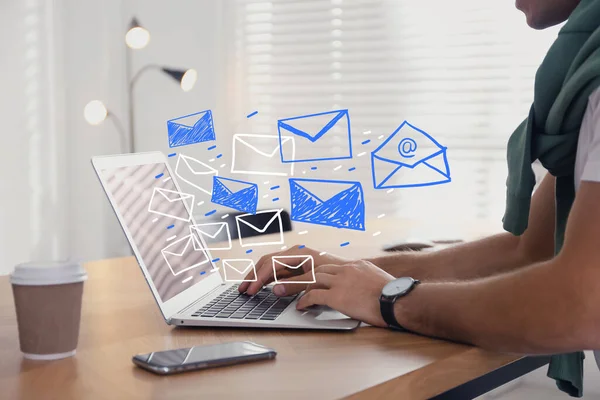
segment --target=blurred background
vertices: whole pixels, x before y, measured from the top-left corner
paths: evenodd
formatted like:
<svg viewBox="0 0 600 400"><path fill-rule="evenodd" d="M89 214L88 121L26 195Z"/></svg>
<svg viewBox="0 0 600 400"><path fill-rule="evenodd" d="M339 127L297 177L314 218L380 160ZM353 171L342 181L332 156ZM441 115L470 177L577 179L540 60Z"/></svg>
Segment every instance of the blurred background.
<svg viewBox="0 0 600 400"><path fill-rule="evenodd" d="M558 29L536 32L527 27L523 17L509 1L367 0L270 1L234 0L128 1L25 0L0 2L0 112L6 145L1 148L3 206L0 211L0 272L8 273L16 263L31 259L71 257L90 260L129 254L128 246L90 165L91 156L130 151L128 137L133 126L135 151L168 151L166 120L206 109L213 110L218 148L209 156L205 146L187 147L185 153L205 162L223 153L213 167L223 166L221 176L230 173L232 137L237 133L277 134L277 119L344 108L350 112L355 158L349 163L328 163L307 174L314 177L331 176L331 168L343 164L343 171L356 166L351 178L372 189L369 153L405 120L423 129L447 147L453 181L449 184L413 190L366 191L369 219L384 214L439 225L441 235L472 222L492 231L499 230L504 205L505 145L515 126L526 116L532 97L532 82L537 67ZM183 72L195 70L184 84L160 68ZM101 104L93 103L86 118L83 111L92 100L100 101L109 112L105 121ZM129 48L125 39L129 29L138 26L129 38ZM310 166L298 165L296 177ZM361 141L371 139L362 152ZM281 193L281 205L286 203L286 193ZM272 201L264 198L262 208Z"/></svg>
<svg viewBox="0 0 600 400"><path fill-rule="evenodd" d="M91 156L136 151L174 151L168 148L166 120L208 109L213 111L218 146L211 154L204 145L189 146L184 152L219 169L221 175L230 176L233 134L277 134L277 119L331 110L349 108L355 157L349 160L319 164L319 170L308 170L311 165L297 165L295 176L330 177L340 164L339 177L360 181L366 189L368 217L410 218L425 226L435 226L441 238L455 236L466 227L477 225L479 231L500 231L504 205L506 168L505 147L509 135L529 111L535 71L559 28L533 32L510 0L451 0L220 0L114 0L98 1L60 0L0 1L0 117L5 145L1 147L0 274L9 273L15 264L28 260L70 257L86 261L130 254L130 250L90 164ZM406 119L446 145L453 181L449 184L412 190L372 191L369 154ZM544 387L543 398L558 395L551 380L540 378L545 371L539 371L540 387L524 396L532 399ZM260 185L277 186L284 178L255 178ZM272 207L272 198L262 196L260 208ZM201 214L215 207L208 201L195 211ZM286 205L287 194L281 189L280 204ZM237 154L252 165L252 155ZM383 232L394 242L394 232Z"/></svg>

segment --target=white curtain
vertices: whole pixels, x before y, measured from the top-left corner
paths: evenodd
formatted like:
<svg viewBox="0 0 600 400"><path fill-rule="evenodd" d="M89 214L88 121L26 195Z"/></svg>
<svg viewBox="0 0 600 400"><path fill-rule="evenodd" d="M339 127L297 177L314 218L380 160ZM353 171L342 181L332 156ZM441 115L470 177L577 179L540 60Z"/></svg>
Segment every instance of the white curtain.
<svg viewBox="0 0 600 400"><path fill-rule="evenodd" d="M69 244L66 217L68 195L65 191L67 178L64 155L65 138L61 120L60 97L56 88L60 78L56 70L56 57L60 52L55 43L55 31L52 2L40 0L0 2L0 86L2 90L0 97L0 115L3 143L0 147L0 189L2 201L0 209L0 274L9 273L16 263L32 260L54 260L66 257Z"/></svg>

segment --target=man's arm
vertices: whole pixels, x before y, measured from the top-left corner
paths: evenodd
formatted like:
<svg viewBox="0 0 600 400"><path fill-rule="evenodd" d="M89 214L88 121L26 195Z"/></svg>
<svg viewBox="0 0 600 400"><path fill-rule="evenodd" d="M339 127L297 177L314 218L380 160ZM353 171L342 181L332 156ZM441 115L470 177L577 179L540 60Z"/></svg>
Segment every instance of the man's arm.
<svg viewBox="0 0 600 400"><path fill-rule="evenodd" d="M554 210L554 177L547 175L533 196L528 228L524 235L518 237L506 233L464 244L433 253L402 253L367 260L395 277L408 276L428 281L459 280L479 278L513 270L520 267L552 258L553 252ZM265 255L256 264L256 280L244 282L239 286L239 291L254 295L265 285L274 281L271 256L309 255L313 256L315 268L321 265L339 265L348 264L349 260L329 254L324 255L317 250L295 246L284 251ZM299 293L307 287L299 284L276 287L276 294L284 296ZM306 277L301 275L289 280L306 280ZM250 273L246 279L251 279Z"/></svg>
<svg viewBox="0 0 600 400"><path fill-rule="evenodd" d="M533 196L531 209L527 231L522 236L517 237L509 233L505 233L430 253L401 253L367 260L396 277L409 276L422 280L460 280L484 277L513 270L537 262L548 260L553 256L554 208L554 177L548 173Z"/></svg>
<svg viewBox="0 0 600 400"><path fill-rule="evenodd" d="M423 283L407 296L396 302L395 315L400 324L411 330L428 335L466 342L494 350L523 353L556 353L587 349L600 348L600 247L598 243L600 236L600 183L582 182L568 222L563 249L556 258L527 267L522 270L468 282L450 283Z"/></svg>

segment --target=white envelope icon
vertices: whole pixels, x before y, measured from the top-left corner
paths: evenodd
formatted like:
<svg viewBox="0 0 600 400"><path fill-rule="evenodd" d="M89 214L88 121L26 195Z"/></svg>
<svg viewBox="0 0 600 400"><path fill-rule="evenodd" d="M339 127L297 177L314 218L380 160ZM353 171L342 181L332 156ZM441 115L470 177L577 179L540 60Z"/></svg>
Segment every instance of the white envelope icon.
<svg viewBox="0 0 600 400"><path fill-rule="evenodd" d="M209 262L209 260L205 253L196 249L197 245L194 243L196 240L193 235L188 235L171 243L160 251L172 273L175 276L189 270Z"/></svg>
<svg viewBox="0 0 600 400"><path fill-rule="evenodd" d="M223 269L224 273L225 281L230 282L253 282L257 281L256 269L254 261L249 259L223 259ZM248 279L244 278L252 271L253 275Z"/></svg>
<svg viewBox="0 0 600 400"><path fill-rule="evenodd" d="M295 283L306 284L315 283L316 281L314 269L314 260L312 256L308 255L301 255L299 256L273 256L272 260L275 283L285 284L283 283ZM308 262L310 269L309 279L301 281L298 280L289 282L281 281L281 274L278 280L278 269L280 274L283 271L288 270L303 272Z"/></svg>
<svg viewBox="0 0 600 400"><path fill-rule="evenodd" d="M192 225L189 226L190 234L195 235L197 240L193 242L197 250L228 250L232 248L231 237L227 222L217 222L215 223L211 223Z"/></svg>
<svg viewBox="0 0 600 400"><path fill-rule="evenodd" d="M181 154L180 153L176 163L175 172L176 176L182 181L205 193L210 195L212 192L212 177L219 174L217 170L206 164L191 157Z"/></svg>
<svg viewBox="0 0 600 400"><path fill-rule="evenodd" d="M290 157L294 157L295 153L294 137L284 136L281 137L281 143L279 136L271 135L247 134L237 134L233 136L232 151L232 162L231 173L238 173L277 176L293 176L294 170L294 165L289 166L280 162L281 146L285 147L285 153L290 155Z"/></svg>
<svg viewBox="0 0 600 400"><path fill-rule="evenodd" d="M150 200L148 208L148 212L184 221L188 221L190 220L195 202L195 197L191 194L155 187Z"/></svg>
<svg viewBox="0 0 600 400"><path fill-rule="evenodd" d="M277 210L270 210L260 211L255 214L244 214L235 216L239 240L241 247L284 244L283 231L283 225L281 217L282 208ZM257 226L256 220L261 219L262 215L267 222L261 222L260 226ZM276 234L266 239L262 235L268 232ZM255 220L253 223L249 221Z"/></svg>

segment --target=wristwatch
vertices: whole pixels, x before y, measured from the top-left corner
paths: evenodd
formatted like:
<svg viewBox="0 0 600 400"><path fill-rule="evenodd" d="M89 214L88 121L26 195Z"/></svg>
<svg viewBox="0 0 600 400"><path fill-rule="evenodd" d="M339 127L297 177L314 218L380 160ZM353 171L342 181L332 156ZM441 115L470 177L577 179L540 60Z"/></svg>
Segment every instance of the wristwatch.
<svg viewBox="0 0 600 400"><path fill-rule="evenodd" d="M384 320L390 328L405 331L409 331L401 326L395 318L394 307L395 302L400 298L405 296L413 290L415 286L421 282L410 277L401 277L390 282L383 287L380 299L380 308L381 314Z"/></svg>

